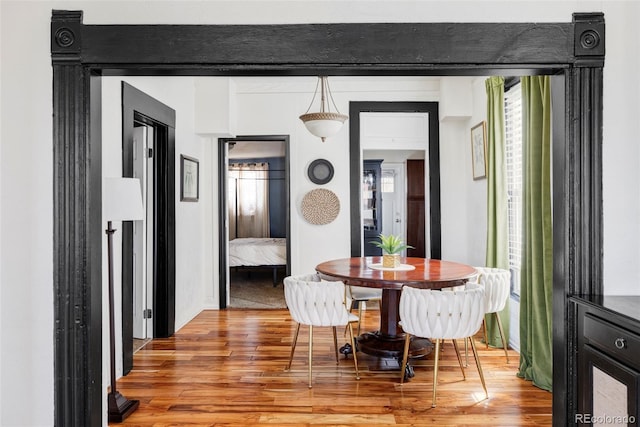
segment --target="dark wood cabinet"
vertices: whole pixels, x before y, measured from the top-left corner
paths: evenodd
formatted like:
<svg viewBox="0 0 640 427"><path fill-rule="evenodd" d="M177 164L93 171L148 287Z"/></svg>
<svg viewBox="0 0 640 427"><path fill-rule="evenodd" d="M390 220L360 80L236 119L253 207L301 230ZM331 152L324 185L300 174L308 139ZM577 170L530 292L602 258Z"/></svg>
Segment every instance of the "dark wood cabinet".
<svg viewBox="0 0 640 427"><path fill-rule="evenodd" d="M577 382L578 402L574 421L575 425L620 425L637 426L640 413L640 296L592 296L584 298L572 298L572 302L577 310L577 359L578 375Z"/></svg>
<svg viewBox="0 0 640 427"><path fill-rule="evenodd" d="M363 252L364 256L374 256L383 254L381 249L369 242L379 240L378 236L382 231L382 204L380 187L381 179L381 166L382 160L363 160L363 170L361 194L362 194L362 219L364 231L364 239Z"/></svg>
<svg viewBox="0 0 640 427"><path fill-rule="evenodd" d="M425 162L421 159L407 161L407 244L413 247L407 250L407 256L412 257L426 257L425 236L425 219L426 215L425 210Z"/></svg>

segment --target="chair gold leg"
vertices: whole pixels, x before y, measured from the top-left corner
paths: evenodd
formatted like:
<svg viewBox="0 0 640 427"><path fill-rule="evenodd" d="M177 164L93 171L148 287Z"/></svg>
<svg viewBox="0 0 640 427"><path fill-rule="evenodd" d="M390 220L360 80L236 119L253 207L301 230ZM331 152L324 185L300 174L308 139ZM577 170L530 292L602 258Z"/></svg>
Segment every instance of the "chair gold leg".
<svg viewBox="0 0 640 427"><path fill-rule="evenodd" d="M352 300L351 306L349 310L350 314L352 312L355 305L357 305L359 309L359 306L360 308L359 302L354 300L353 302ZM361 317L359 312L358 331L357 335L361 334L360 333L360 327L359 329ZM345 325L344 334L345 338L349 327L347 323L347 325Z"/></svg>
<svg viewBox="0 0 640 427"><path fill-rule="evenodd" d="M508 348L503 328L500 317L498 313L494 313L496 318L503 346L506 358L506 362L508 365L509 361Z"/></svg>
<svg viewBox="0 0 640 427"><path fill-rule="evenodd" d="M434 358L434 366L433 385L432 408L436 408L436 391L438 375L440 345L441 339L436 339L435 351Z"/></svg>
<svg viewBox="0 0 640 427"><path fill-rule="evenodd" d="M401 376L400 383L403 384L405 376L407 360L408 358L408 353L410 342L410 337L411 337L409 333L405 333L405 340L403 352L403 356L401 368Z"/></svg>
<svg viewBox="0 0 640 427"><path fill-rule="evenodd" d="M344 329L343 334L346 338L347 335L348 329L349 328L348 324L346 324ZM352 301L348 311L349 311L350 314L353 310L354 301Z"/></svg>
<svg viewBox="0 0 640 427"><path fill-rule="evenodd" d="M336 326L332 327L333 332L334 346L336 362L336 365L340 364L339 363L338 349L337 342L337 337Z"/></svg>
<svg viewBox="0 0 640 427"><path fill-rule="evenodd" d="M469 363L468 353L468 342L465 338L464 342L465 356L465 365L464 363L465 368L468 367Z"/></svg>
<svg viewBox="0 0 640 427"><path fill-rule="evenodd" d="M360 335L362 318L362 307L363 301L358 301L358 319L357 332L357 336L359 336Z"/></svg>
<svg viewBox="0 0 640 427"><path fill-rule="evenodd" d="M485 395L488 400L488 394L482 369L477 351L473 340L472 337L468 337L471 343L472 350L475 359L479 374L485 394Z"/></svg>
<svg viewBox="0 0 640 427"><path fill-rule="evenodd" d="M356 379L358 380L360 379L358 365L357 358L357 354L354 335L353 334L353 329L351 321L350 323L349 321L348 325L350 333L350 337L351 345L353 350L352 353L354 361L354 365L356 374Z"/></svg>
<svg viewBox="0 0 640 427"><path fill-rule="evenodd" d="M290 370L294 353L296 346L298 335L300 329L300 325L299 322L296 326L296 329L294 334L294 338L293 338L291 350L289 362L287 367L286 370Z"/></svg>
<svg viewBox="0 0 640 427"><path fill-rule="evenodd" d="M484 337L486 348L487 349L489 348L488 343L487 325L486 324L485 318L483 316L483 323L482 321L483 327Z"/></svg>
<svg viewBox="0 0 640 427"><path fill-rule="evenodd" d="M464 370L462 359L460 354L457 342L454 338L452 341L457 357L461 370L462 374L464 379L466 379L466 374Z"/></svg>
<svg viewBox="0 0 640 427"><path fill-rule="evenodd" d="M312 389L312 364L313 342L313 327L311 324L309 327L309 335L308 356L308 383L309 381L308 387Z"/></svg>

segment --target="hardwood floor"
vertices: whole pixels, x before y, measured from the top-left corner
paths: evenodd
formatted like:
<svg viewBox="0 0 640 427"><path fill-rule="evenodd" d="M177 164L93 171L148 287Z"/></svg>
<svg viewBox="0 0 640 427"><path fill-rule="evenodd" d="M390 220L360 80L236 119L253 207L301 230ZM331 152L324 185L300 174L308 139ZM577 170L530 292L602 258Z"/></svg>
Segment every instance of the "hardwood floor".
<svg viewBox="0 0 640 427"><path fill-rule="evenodd" d="M313 389L307 387L307 355L308 329L302 326L291 370L286 371L294 325L287 310L251 310L230 309L219 311L204 311L169 339L155 339L134 355L134 367L131 373L118 381L118 390L129 399L140 399L140 407L121 426L257 426L261 425L302 426L332 425L349 426L460 426L467 425L520 426L551 425L552 394L516 377L518 353L510 352L511 363L506 365L503 350L488 349L476 339L490 398L486 401L472 355L464 381L451 343L445 343L441 359L438 386L438 406L431 409L431 397L433 356L414 362L415 377L401 386L397 370L378 370L378 359L359 353L360 380L356 382L352 358L340 355L340 363L336 367L331 328L314 328ZM363 330L377 329L379 319L376 310L366 310ZM347 341L339 330L339 345Z"/></svg>

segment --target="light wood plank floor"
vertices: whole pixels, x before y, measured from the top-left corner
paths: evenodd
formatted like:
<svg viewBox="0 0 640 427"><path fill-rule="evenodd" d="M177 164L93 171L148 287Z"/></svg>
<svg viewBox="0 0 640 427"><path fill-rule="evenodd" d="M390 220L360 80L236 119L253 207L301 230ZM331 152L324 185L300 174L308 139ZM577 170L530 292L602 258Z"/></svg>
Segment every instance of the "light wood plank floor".
<svg viewBox="0 0 640 427"><path fill-rule="evenodd" d="M140 400L140 407L121 426L258 426L262 425L299 426L337 425L344 426L486 426L518 426L551 425L551 393L538 389L530 383L516 377L518 354L512 351L510 355L511 363L507 366L502 349L485 349L478 336L476 340L490 397L486 401L471 354L467 380L463 380L451 342L443 347L438 385L438 406L431 409L431 397L433 356L414 362L416 376L401 386L399 382L399 370L381 370L377 359L364 355L359 356L361 379L356 381L351 357L347 360L342 355L336 367L330 328L314 328L314 384L312 390L307 387L307 358L308 328L302 327L291 371L285 371L295 324L291 320L287 310L253 310L230 309L219 311L204 311L169 339L155 339L135 354L133 371L118 381L118 390L128 398ZM363 330L376 330L379 320L377 310L367 310ZM339 346L347 341L339 330Z"/></svg>

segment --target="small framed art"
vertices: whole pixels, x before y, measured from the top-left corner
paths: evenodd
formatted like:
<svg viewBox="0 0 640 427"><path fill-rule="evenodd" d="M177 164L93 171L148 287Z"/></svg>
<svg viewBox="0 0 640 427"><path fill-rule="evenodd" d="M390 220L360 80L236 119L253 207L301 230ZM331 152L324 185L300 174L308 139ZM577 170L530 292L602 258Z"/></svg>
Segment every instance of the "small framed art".
<svg viewBox="0 0 640 427"><path fill-rule="evenodd" d="M187 202L197 202L199 198L199 162L197 159L183 155L181 155L181 195L180 200Z"/></svg>
<svg viewBox="0 0 640 427"><path fill-rule="evenodd" d="M482 122L471 128L471 141L472 163L473 179L475 180L487 177L486 176L486 122L482 120Z"/></svg>

